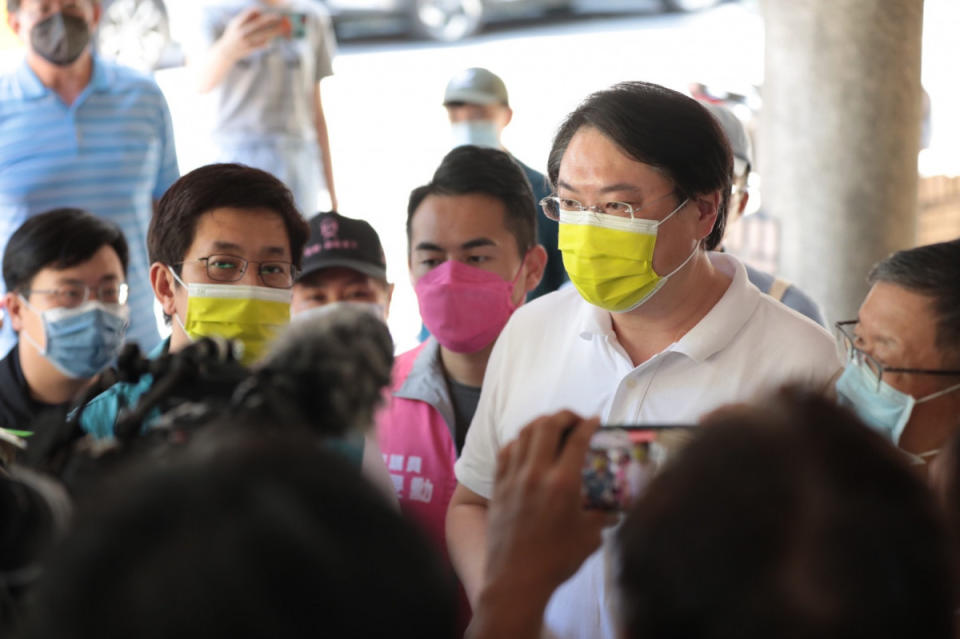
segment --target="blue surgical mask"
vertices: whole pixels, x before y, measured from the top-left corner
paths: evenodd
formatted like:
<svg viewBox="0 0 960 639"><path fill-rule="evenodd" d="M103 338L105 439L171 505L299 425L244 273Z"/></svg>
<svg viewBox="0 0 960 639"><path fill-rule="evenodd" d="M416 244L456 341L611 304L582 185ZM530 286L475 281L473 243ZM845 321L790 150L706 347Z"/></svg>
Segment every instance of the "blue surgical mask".
<svg viewBox="0 0 960 639"><path fill-rule="evenodd" d="M69 378L85 379L93 377L108 365L118 354L123 342L129 321L129 308L125 305L107 304L97 301L89 301L75 308L52 308L39 313L43 322L45 348L41 348L38 343L25 332L21 331L21 337L30 344L59 371ZM25 306L36 312L22 296Z"/></svg>
<svg viewBox="0 0 960 639"><path fill-rule="evenodd" d="M493 121L485 120L467 120L454 123L451 125L454 147L466 145L472 145L497 149L501 148L497 126Z"/></svg>
<svg viewBox="0 0 960 639"><path fill-rule="evenodd" d="M850 361L835 385L840 404L850 407L869 426L897 445L909 420L915 405L929 401L953 391L960 389L960 384L945 389L920 398L915 398L892 387L881 380L878 389L876 377L866 366L858 365L856 361Z"/></svg>

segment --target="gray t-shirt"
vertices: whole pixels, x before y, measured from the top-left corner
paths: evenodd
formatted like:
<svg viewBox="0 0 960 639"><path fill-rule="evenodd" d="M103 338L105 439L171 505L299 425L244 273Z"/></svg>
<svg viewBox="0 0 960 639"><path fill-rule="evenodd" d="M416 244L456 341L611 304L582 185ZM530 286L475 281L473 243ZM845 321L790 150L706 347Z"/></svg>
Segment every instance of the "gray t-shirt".
<svg viewBox="0 0 960 639"><path fill-rule="evenodd" d="M188 59L202 56L221 37L228 22L235 16L249 7L258 6L267 11L305 14L303 38L276 37L266 49L256 52L237 62L222 81L211 93L210 99L214 101L214 138L230 143L240 143L246 138L258 138L265 135L308 141L316 140L314 89L319 80L333 74L332 64L336 43L331 21L321 3L311 0L289 0L283 6L274 7L255 0L216 0L204 2L199 9L199 20L184 44Z"/></svg>

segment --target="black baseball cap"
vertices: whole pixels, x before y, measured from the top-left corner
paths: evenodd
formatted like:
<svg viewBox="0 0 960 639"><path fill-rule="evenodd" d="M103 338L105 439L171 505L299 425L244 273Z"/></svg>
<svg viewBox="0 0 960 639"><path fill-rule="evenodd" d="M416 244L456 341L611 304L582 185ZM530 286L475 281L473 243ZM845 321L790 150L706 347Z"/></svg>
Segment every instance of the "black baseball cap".
<svg viewBox="0 0 960 639"><path fill-rule="evenodd" d="M349 268L384 282L387 281L385 255L378 235L371 225L366 221L343 216L334 211L319 214L309 220L310 235L304 249L302 267L298 280L318 270L334 267L342 267Z"/></svg>

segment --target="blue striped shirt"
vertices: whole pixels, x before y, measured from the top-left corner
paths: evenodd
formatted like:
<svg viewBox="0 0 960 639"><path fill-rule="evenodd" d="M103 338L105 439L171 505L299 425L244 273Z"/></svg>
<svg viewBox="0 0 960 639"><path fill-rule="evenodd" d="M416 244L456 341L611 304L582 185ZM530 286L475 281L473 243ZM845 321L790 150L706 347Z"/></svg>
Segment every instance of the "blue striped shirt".
<svg viewBox="0 0 960 639"><path fill-rule="evenodd" d="M149 282L146 237L154 203L179 176L170 113L160 89L151 78L94 56L92 80L74 103L68 106L36 76L25 60L14 70L0 77L0 248L4 248L10 236L28 217L59 207L82 208L116 223L124 232L130 249L128 280L130 287L131 324L127 338L139 342L144 351L152 349L159 341L153 307L154 296ZM0 354L8 351L16 339L7 322L0 333Z"/></svg>

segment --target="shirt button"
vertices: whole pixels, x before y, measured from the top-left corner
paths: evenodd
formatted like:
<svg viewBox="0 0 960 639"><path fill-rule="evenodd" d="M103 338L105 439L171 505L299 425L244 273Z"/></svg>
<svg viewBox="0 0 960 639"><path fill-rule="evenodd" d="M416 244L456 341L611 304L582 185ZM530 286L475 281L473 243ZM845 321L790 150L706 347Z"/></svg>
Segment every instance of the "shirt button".
<svg viewBox="0 0 960 639"><path fill-rule="evenodd" d="M631 378L626 381L626 384L627 388L632 389L630 390L634 389L638 386L638 382L633 378Z"/></svg>

